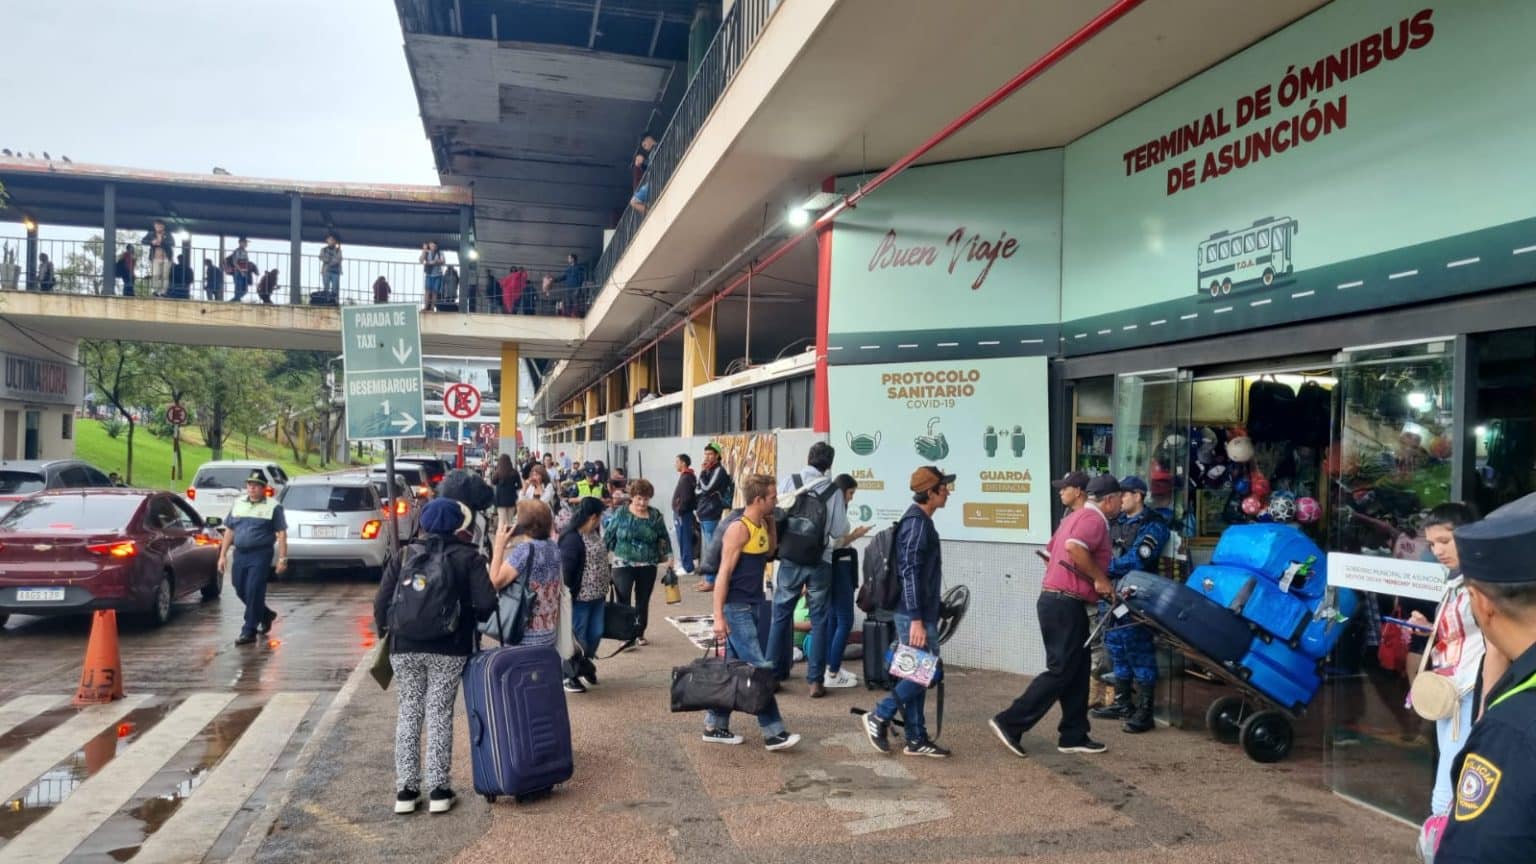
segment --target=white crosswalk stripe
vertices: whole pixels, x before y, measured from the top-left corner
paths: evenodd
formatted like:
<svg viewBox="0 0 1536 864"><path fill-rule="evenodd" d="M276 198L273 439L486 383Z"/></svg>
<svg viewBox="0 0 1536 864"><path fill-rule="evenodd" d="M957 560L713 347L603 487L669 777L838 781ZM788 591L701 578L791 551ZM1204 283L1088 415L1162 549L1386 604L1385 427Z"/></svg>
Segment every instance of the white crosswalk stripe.
<svg viewBox="0 0 1536 864"><path fill-rule="evenodd" d="M100 828L139 798L164 795L175 790L155 788L155 778L238 698L235 692L199 692L171 699L172 710L125 745L94 774L81 781L61 800L7 841L0 840L0 864L46 864L65 861ZM220 760L212 765L167 821L147 837L132 860L146 864L202 861L271 771L320 696L313 692L281 692L273 694ZM137 694L113 703L86 707L24 745L0 764L0 800L31 800L30 788L132 712L157 703L154 694ZM27 695L0 704L0 735L67 702L67 695ZM0 828L10 814L0 812Z"/></svg>
<svg viewBox="0 0 1536 864"><path fill-rule="evenodd" d="M97 827L131 799L136 792L234 698L234 693L194 693L41 819L0 848L0 864L54 864L61 861Z"/></svg>
<svg viewBox="0 0 1536 864"><path fill-rule="evenodd" d="M18 697L0 706L0 735L3 735L35 716L53 708L64 701L65 697L56 695L30 695Z"/></svg>
<svg viewBox="0 0 1536 864"><path fill-rule="evenodd" d="M316 698L315 693L279 693L273 697L231 750L187 800L163 826L150 836L132 860L141 864L173 864L177 862L200 861L216 841L233 814L239 809L270 770Z"/></svg>
<svg viewBox="0 0 1536 864"><path fill-rule="evenodd" d="M25 789L37 778L81 747L86 741L146 702L150 697L143 695L135 695L111 703L86 707L79 714L46 733L20 751L0 763L0 800L8 799Z"/></svg>

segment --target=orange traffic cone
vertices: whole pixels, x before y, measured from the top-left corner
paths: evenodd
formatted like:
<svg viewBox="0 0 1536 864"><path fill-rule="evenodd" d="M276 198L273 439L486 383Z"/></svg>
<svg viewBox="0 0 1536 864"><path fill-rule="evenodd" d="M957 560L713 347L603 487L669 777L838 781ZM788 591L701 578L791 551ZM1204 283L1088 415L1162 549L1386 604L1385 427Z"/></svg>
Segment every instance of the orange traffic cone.
<svg viewBox="0 0 1536 864"><path fill-rule="evenodd" d="M124 697L121 666L115 610L99 610L94 613L93 623L79 686L73 702L76 706L109 702Z"/></svg>

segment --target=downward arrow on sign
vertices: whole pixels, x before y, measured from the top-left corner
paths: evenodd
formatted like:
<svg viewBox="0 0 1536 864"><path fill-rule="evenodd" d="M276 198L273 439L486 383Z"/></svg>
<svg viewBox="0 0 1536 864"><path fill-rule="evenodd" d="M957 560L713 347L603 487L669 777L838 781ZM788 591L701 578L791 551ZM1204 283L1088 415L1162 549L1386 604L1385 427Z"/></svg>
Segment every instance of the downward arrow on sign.
<svg viewBox="0 0 1536 864"><path fill-rule="evenodd" d="M404 432L408 431L414 428L418 420L406 412L400 412L400 419L392 420L391 425L397 427L399 431Z"/></svg>
<svg viewBox="0 0 1536 864"><path fill-rule="evenodd" d="M402 338L399 338L395 347L391 350L394 356L401 365L405 364L414 351L412 347L407 345Z"/></svg>

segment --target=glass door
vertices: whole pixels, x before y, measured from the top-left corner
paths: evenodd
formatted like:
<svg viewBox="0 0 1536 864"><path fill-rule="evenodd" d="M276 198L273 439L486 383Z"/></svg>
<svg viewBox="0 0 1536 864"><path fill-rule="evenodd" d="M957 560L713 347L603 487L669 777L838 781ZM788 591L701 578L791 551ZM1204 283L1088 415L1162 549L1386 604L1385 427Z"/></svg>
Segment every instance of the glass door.
<svg viewBox="0 0 1536 864"><path fill-rule="evenodd" d="M1187 493L1184 473L1187 461L1193 378L1188 370L1169 369L1122 374L1115 379L1113 446L1110 463L1115 477L1138 476L1150 487L1146 505L1160 512L1173 529L1162 560L1163 575L1180 579L1187 574L1181 540ZM1159 670L1156 698L1158 718L1174 726L1181 726L1185 719L1182 711L1185 662L1183 657L1160 643L1158 650Z"/></svg>
<svg viewBox="0 0 1536 864"><path fill-rule="evenodd" d="M1419 525L1426 511L1453 498L1456 449L1455 340L1446 338L1415 343L1347 349L1337 357L1340 392L1338 433L1327 461L1332 497L1328 550L1401 559L1433 560ZM1336 791L1417 823L1427 815L1433 778L1433 727L1404 707L1409 682L1403 672L1383 669L1376 660L1382 614L1391 615L1402 600L1392 596L1366 594L1362 608L1329 659L1325 715L1328 783Z"/></svg>

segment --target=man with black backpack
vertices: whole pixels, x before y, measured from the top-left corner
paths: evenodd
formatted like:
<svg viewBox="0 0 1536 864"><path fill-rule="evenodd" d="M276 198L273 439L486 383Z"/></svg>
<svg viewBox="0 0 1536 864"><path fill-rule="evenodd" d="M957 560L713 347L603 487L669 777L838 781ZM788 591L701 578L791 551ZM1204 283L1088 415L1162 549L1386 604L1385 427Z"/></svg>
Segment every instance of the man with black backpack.
<svg viewBox="0 0 1536 864"><path fill-rule="evenodd" d="M836 540L849 532L845 498L831 482L830 472L836 451L829 443L818 441L810 447L807 466L784 481L778 493L786 503L778 519L778 566L767 652L779 680L789 679L793 658L793 613L804 589L810 616L812 639L807 658L807 680L812 698L824 697L827 683L824 679L829 628L828 601L832 577L832 553ZM850 687L858 682L841 678L831 686Z"/></svg>
<svg viewBox="0 0 1536 864"><path fill-rule="evenodd" d="M893 609L897 638L900 643L939 655L938 623L942 604L942 556L939 537L932 515L948 503L955 477L930 464L914 470L909 483L914 500L892 533L881 532L869 546L886 548L888 559L869 565L884 571L890 587L875 585L875 590L884 596L875 599L875 605ZM950 751L932 742L926 731L924 714L927 686L903 679L869 712L859 719L870 744L881 753L890 753L889 730L896 713L901 711L906 741L903 755L942 758L950 756ZM942 675L942 663L935 677L935 684Z"/></svg>
<svg viewBox="0 0 1536 864"><path fill-rule="evenodd" d="M695 513L700 527L702 547L710 547L723 513L731 509L734 497L734 484L732 478L721 463L721 450L718 444L711 442L705 445L703 464L698 473L695 495L696 503ZM705 574L696 587L697 591L706 592L713 591L714 574Z"/></svg>

